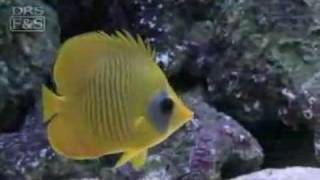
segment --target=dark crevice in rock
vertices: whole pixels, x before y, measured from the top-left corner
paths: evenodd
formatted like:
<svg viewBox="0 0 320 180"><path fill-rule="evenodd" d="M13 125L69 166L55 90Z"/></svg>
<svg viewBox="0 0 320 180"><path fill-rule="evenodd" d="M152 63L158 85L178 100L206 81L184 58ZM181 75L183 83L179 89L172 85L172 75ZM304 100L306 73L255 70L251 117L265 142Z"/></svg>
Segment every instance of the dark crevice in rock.
<svg viewBox="0 0 320 180"><path fill-rule="evenodd" d="M29 92L27 95L20 95L20 97L14 97L22 102L19 103L14 100L10 99L5 103L5 107L0 114L1 119L0 128L0 132L5 133L11 133L20 131L21 127L23 127L26 117L27 113L30 112L31 108L34 104L34 96L31 95L33 94Z"/></svg>
<svg viewBox="0 0 320 180"><path fill-rule="evenodd" d="M82 33L90 31L99 30L103 30L108 33L112 32L115 30L120 30L124 29L130 32L134 32L133 25L136 21L136 20L134 15L138 8L130 1L123 0L119 1L115 0L108 1L100 0L92 0L84 2L80 2L76 0L69 1L58 1L58 10L59 18L61 26L61 35L62 41L72 36Z"/></svg>

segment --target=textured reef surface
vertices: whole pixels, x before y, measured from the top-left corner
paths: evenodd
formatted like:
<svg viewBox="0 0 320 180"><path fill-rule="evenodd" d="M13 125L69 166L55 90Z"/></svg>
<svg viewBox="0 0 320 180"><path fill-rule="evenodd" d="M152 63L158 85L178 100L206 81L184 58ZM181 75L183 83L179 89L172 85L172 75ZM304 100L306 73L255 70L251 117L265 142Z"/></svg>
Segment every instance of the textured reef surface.
<svg viewBox="0 0 320 180"><path fill-rule="evenodd" d="M274 180L291 179L320 179L319 167L320 153L320 100L320 2L316 0L138 0L111 0L107 1L79 0L62 1L54 0L0 0L0 179L77 179L94 178L110 180L207 180L215 180L224 179L243 180L270 179ZM46 84L54 89L54 83L50 75L55 54L60 43L70 37L87 31L102 30L111 33L122 28L134 34L139 34L156 49L156 61L164 71L174 88L187 104L195 113L194 119L161 144L151 149L145 166L139 170L135 170L128 164L116 170L110 168L120 155L106 156L96 160L80 161L69 160L54 153L48 144L45 129L41 115L40 84ZM27 32L13 32L8 28L13 6L29 6L44 7L46 22L46 29L43 33Z"/></svg>

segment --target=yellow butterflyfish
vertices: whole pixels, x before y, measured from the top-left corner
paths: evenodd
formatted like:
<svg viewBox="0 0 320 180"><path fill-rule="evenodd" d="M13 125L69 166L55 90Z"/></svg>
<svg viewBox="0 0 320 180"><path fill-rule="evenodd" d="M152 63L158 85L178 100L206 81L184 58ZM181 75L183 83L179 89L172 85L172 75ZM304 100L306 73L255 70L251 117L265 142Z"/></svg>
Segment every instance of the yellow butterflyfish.
<svg viewBox="0 0 320 180"><path fill-rule="evenodd" d="M94 159L108 154L123 153L114 167L119 167L130 161L136 169L143 165L147 155L147 150L163 141L180 127L192 118L193 112L188 109L173 90L164 74L154 61L154 53L149 44L144 43L140 36L134 37L127 32L116 32L113 36L100 31L85 33L68 39L59 50L52 74L57 86L57 95L44 86L42 88L43 114L44 120L47 124L48 140L54 150L59 154L72 159Z"/></svg>

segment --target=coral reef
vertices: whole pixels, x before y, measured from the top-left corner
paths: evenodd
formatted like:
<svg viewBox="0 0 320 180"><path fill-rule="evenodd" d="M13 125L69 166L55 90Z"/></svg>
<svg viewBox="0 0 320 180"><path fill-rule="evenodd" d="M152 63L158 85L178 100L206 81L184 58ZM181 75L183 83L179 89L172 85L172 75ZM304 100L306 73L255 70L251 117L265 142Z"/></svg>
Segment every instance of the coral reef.
<svg viewBox="0 0 320 180"><path fill-rule="evenodd" d="M263 168L279 168L287 166L319 166L320 152L320 133L319 129L320 105L319 96L320 18L319 14L320 4L317 0L266 0L140 0L85 1L29 0L2 0L0 4L0 153L0 179L57 179L86 178L143 180L156 179L178 179L182 180L231 178ZM195 118L164 142L151 149L145 166L140 170L136 171L128 164L115 171L111 167L121 154L106 156L96 160L80 161L69 160L54 153L48 144L41 114L40 84L44 83L54 88L54 83L49 75L58 45L66 39L79 33L96 30L103 30L110 33L120 29L125 29L133 34L139 34L156 49L156 61L164 71L174 88L195 113ZM9 31L9 20L12 14L12 6L40 6L44 8L46 20L46 31L41 33ZM235 178L235 180L250 180L258 177L270 179L272 171L275 180L301 177L305 174L318 178L318 169L302 168L297 167L283 170L267 170Z"/></svg>
<svg viewBox="0 0 320 180"><path fill-rule="evenodd" d="M314 179L319 179L320 177L320 170L319 168L305 167L289 167L291 168L277 169L267 169L253 173L235 178L231 180L258 180L256 179L263 180L282 180L293 179L297 180Z"/></svg>
<svg viewBox="0 0 320 180"><path fill-rule="evenodd" d="M40 84L49 74L55 52L59 42L59 27L56 12L44 3L40 1L8 0L0 1L0 98L0 132L14 132L22 126L24 118L27 112L32 105L36 98L39 98L40 88ZM45 16L47 18L46 29L44 33L12 32L10 29L10 18L13 14L13 7L22 7L27 5L32 6L40 6L44 8Z"/></svg>

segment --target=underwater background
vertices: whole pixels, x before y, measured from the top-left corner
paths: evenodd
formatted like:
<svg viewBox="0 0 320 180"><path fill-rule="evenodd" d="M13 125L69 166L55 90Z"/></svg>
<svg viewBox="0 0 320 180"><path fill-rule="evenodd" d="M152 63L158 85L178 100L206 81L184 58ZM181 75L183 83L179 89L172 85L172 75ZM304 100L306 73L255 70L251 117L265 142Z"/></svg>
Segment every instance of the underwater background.
<svg viewBox="0 0 320 180"><path fill-rule="evenodd" d="M315 0L126 0L0 0L0 179L42 179L47 180L66 179L145 180L217 180L221 179L244 180L285 180L289 179L310 180L320 180L320 126L319 122L320 110L320 1ZM68 38L88 31L101 30L110 33L121 29L140 35L153 46L156 52L156 60L165 73L173 87L187 104L195 113L195 118L162 143L150 150L147 162L141 170L135 170L128 164L116 170L110 168L120 155L108 155L97 160L77 161L67 159L55 153L47 142L46 125L42 123L41 106L41 84L45 84L54 89L55 85L51 77L52 69L58 46ZM23 26L21 17L26 19L39 18L40 26ZM25 7L32 7L33 11L23 11Z"/></svg>

